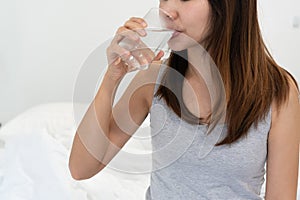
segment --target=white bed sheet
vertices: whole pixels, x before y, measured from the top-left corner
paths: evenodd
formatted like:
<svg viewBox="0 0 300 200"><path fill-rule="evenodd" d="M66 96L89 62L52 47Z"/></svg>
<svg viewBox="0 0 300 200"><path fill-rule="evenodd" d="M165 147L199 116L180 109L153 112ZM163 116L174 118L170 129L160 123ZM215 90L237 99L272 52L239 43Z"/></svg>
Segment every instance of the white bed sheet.
<svg viewBox="0 0 300 200"><path fill-rule="evenodd" d="M0 200L68 200L105 200L126 199L139 200L144 199L144 195L149 183L149 174L137 175L124 173L108 168L105 169L100 173L88 180L78 181L73 180L68 169L68 159L73 137L75 133L75 128L72 103L54 103L35 107L21 114L0 129Z"/></svg>

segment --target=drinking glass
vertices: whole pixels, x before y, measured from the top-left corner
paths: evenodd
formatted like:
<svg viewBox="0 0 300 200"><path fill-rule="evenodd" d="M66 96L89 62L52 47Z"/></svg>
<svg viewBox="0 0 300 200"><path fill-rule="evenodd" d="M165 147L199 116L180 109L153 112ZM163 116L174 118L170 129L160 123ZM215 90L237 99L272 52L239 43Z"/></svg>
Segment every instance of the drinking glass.
<svg viewBox="0 0 300 200"><path fill-rule="evenodd" d="M139 41L133 40L128 37L124 37L119 43L120 46L130 51L131 55L125 62L134 69L131 70L139 69L140 70L147 69L149 65L153 60L160 50L164 51L168 41L172 36L175 31L171 29L172 25L172 19L170 15L165 11L159 8L151 8L143 18L146 22L148 26L144 29L147 35L141 36Z"/></svg>

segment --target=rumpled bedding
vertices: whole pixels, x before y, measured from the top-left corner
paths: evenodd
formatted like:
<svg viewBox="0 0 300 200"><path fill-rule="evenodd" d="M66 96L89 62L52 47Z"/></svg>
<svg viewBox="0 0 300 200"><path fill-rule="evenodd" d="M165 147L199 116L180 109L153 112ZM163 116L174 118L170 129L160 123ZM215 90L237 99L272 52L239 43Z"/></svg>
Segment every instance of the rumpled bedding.
<svg viewBox="0 0 300 200"><path fill-rule="evenodd" d="M0 199L3 200L100 200L135 200L139 200L143 199L147 188L149 184L149 174L126 174L107 167L95 176L87 180L77 181L72 179L68 167L68 162L70 150L75 132L75 127L72 103L53 103L38 106L28 110L13 119L0 129ZM135 146L133 148L140 148Z"/></svg>

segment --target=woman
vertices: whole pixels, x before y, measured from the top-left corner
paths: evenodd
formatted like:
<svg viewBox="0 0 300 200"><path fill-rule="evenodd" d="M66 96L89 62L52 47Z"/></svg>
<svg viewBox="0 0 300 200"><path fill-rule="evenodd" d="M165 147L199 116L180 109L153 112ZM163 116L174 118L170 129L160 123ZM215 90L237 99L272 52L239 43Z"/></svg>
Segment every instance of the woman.
<svg viewBox="0 0 300 200"><path fill-rule="evenodd" d="M168 44L173 51L168 60L169 70L164 70L160 65L163 52L158 53L149 69L138 73L116 106L112 110L112 103L116 89L124 76L130 69L130 55L142 63L139 57L120 47L118 43L124 36L136 40L136 35L143 36L146 25L142 18L132 18L119 28L116 36L107 51L109 66L96 96L80 125L75 136L69 165L72 176L76 179L85 179L91 177L103 169L151 112L151 131L155 131L162 118L159 108L167 110L167 123L161 127L158 137L151 138L154 148L167 142L166 136L177 130L176 124L183 122L182 135L189 135L189 126L198 128L195 139L183 155L151 173L151 184L146 193L146 199L260 199L260 191L264 178L264 166L267 162L266 178L266 199L296 199L298 170L300 111L297 86L292 76L275 63L265 46L262 39L257 18L257 0L191 0L187 1L173 0L160 0L160 7L168 13L176 31ZM211 97L209 87L205 79L190 60L197 56L193 50L194 46L185 40L186 36L197 41L209 54L216 65L223 81L226 107L225 121L226 131L213 147L203 155L197 158L197 144L202 145L201 140L218 133L216 124L213 131L208 131L206 135L201 133L201 127L209 126L219 119L216 114L222 103L214 109L216 103ZM154 160L154 166L158 165L162 156L158 155ZM173 79L175 73L182 75L185 79ZM155 87L155 79L160 80L161 86ZM96 137L98 142L94 144Z"/></svg>

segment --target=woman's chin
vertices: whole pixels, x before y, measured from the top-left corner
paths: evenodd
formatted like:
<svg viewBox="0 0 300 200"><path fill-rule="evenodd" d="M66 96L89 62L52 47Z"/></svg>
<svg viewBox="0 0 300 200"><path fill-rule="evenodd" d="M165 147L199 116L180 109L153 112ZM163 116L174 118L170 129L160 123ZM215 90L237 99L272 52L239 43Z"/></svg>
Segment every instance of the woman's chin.
<svg viewBox="0 0 300 200"><path fill-rule="evenodd" d="M187 49L189 45L187 45L184 41L180 41L172 39L170 41L169 39L168 45L171 50L176 51L181 51Z"/></svg>
<svg viewBox="0 0 300 200"><path fill-rule="evenodd" d="M176 51L181 51L187 49L196 45L196 46L200 44L192 38L187 36L188 35L181 34L177 36L173 38L172 38L168 41L168 45L171 50Z"/></svg>
<svg viewBox="0 0 300 200"><path fill-rule="evenodd" d="M169 48L173 51L181 51L185 49L187 49L179 45L169 45Z"/></svg>

